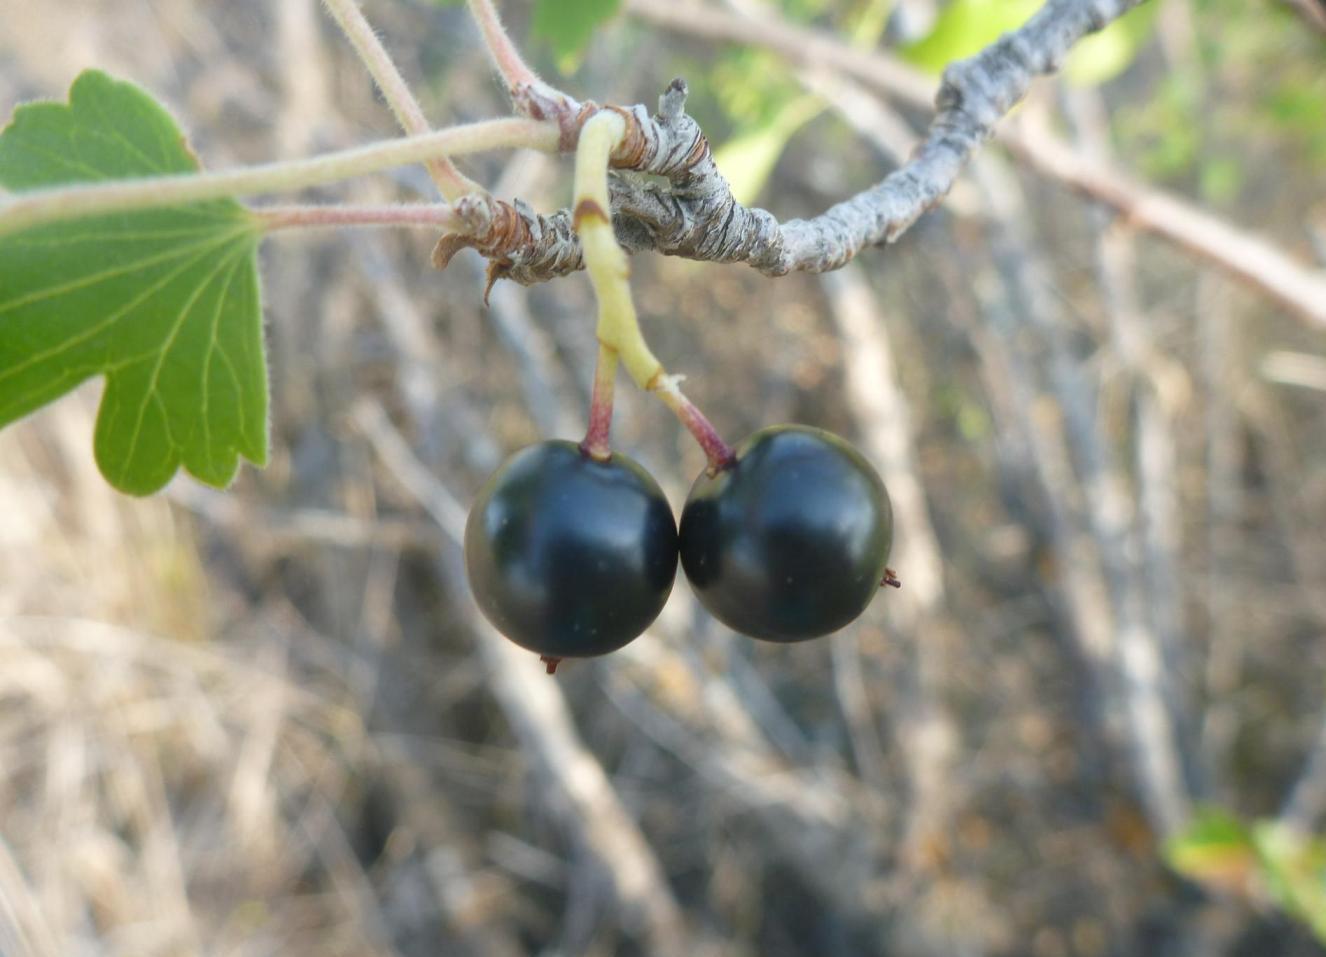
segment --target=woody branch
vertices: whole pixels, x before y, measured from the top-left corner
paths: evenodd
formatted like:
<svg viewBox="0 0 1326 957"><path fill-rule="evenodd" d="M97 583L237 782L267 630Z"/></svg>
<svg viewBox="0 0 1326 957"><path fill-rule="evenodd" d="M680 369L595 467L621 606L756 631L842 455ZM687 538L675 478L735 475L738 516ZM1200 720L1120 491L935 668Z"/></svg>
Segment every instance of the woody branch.
<svg viewBox="0 0 1326 957"><path fill-rule="evenodd" d="M651 116L644 107L605 107L579 102L539 80L515 56L489 2L471 3L490 46L500 36L493 60L506 81L516 109L531 118L556 121L562 131L562 150L571 150L584 120L601 109L614 109L626 119L627 132L612 158L611 196L618 240L628 252L651 251L701 260L750 265L771 276L798 271L822 272L842 267L866 247L892 242L944 197L972 154L993 135L996 124L1024 96L1034 78L1054 72L1076 42L1122 15L1141 0L1051 0L1030 20L977 55L948 67L936 98L936 112L925 138L909 161L875 185L809 219L778 220L771 212L738 204L717 167L702 129L685 111L686 84L675 79L660 99L658 112ZM461 199L455 207L464 229L440 241L434 263L443 268L458 249L469 246L490 258L490 282L503 277L531 285L584 268L570 209L542 216L522 202L506 203L484 195ZM664 183L645 179L641 173L660 177Z"/></svg>

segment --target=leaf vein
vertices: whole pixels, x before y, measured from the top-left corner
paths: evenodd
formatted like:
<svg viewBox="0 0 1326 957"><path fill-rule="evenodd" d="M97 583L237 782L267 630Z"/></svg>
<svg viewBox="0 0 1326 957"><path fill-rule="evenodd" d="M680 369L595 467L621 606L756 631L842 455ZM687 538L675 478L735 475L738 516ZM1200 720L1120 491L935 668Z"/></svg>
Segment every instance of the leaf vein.
<svg viewBox="0 0 1326 957"><path fill-rule="evenodd" d="M205 453L209 469L214 468L213 451L210 427L210 378L214 354L219 347L219 334L220 318L237 270L243 263L243 257L237 256L231 266L217 300L212 320L208 344L204 356L202 383L202 402L201 411ZM241 409L243 403L236 403Z"/></svg>
<svg viewBox="0 0 1326 957"><path fill-rule="evenodd" d="M25 361L0 372L0 382L25 370L36 364L66 352L117 322L198 261L202 259L215 248L225 244L219 241L211 244L200 244L188 249L196 254L187 257L186 261L154 283L120 309L76 335L63 340L57 345L28 357Z"/></svg>
<svg viewBox="0 0 1326 957"><path fill-rule="evenodd" d="M85 131L90 135L105 142L119 143L133 155L140 159L148 168L157 173L166 173L170 171L156 160L149 156L121 132L116 126L112 117L107 116L103 102L98 101L94 107L98 116L102 120L104 128L100 129L93 128Z"/></svg>
<svg viewBox="0 0 1326 957"><path fill-rule="evenodd" d="M19 148L40 157L45 158L49 162L74 172L83 173L76 181L94 180L101 181L110 178L106 173L95 168L29 142L20 144Z"/></svg>
<svg viewBox="0 0 1326 957"><path fill-rule="evenodd" d="M209 249L228 243L244 234L248 230L235 230L217 236L215 241L202 241L180 247L174 247L168 251L155 256L134 260L129 263L98 273L79 277L64 284L48 287L0 304L0 314L19 307L81 289L100 282L133 274L149 267L174 260L198 250Z"/></svg>
<svg viewBox="0 0 1326 957"><path fill-rule="evenodd" d="M155 399L159 404L161 401L157 391L161 370L170 354L181 330L187 322L189 315L204 291L228 264L231 256L221 257L211 272L199 283L183 306L164 343L152 372L137 413L127 452L124 457L125 467L133 460L141 434L143 422L149 402ZM168 441L173 445L169 429L169 417L165 421Z"/></svg>

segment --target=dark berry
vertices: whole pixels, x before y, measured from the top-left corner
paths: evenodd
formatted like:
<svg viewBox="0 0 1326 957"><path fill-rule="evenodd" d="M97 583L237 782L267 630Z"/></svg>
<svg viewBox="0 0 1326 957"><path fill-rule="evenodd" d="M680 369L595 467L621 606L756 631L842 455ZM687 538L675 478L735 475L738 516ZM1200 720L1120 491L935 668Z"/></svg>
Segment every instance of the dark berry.
<svg viewBox="0 0 1326 957"><path fill-rule="evenodd" d="M680 521L681 563L703 606L733 630L760 639L789 643L829 634L857 618L869 604L884 576L892 540L892 511L887 491L877 473L855 448L830 432L801 426L782 425L758 431L736 448L736 462L716 474L701 474L692 487Z"/></svg>
<svg viewBox="0 0 1326 957"><path fill-rule="evenodd" d="M468 518L465 536L465 558L471 588L485 616L511 641L550 659L599 655L616 650L641 634L660 612L672 588L677 568L677 533L672 511L657 483L638 463L616 452L605 463L592 459L571 441L547 441L524 448L510 457L483 485Z"/></svg>

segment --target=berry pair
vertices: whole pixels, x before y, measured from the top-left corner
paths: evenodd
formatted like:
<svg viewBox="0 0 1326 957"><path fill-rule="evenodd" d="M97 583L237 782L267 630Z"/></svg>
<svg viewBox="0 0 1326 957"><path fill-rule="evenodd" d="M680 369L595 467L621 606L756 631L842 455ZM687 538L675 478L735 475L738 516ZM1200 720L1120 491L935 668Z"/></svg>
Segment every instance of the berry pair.
<svg viewBox="0 0 1326 957"><path fill-rule="evenodd" d="M850 444L825 431L799 426L778 426L759 431L740 444L729 467L699 476L689 493L678 530L661 488L639 464L617 452L601 463L568 441L549 441L527 447L509 458L482 487L466 525L465 554L472 589L484 614L505 636L549 660L605 654L623 646L642 633L660 612L672 589L678 557L702 605L732 629L758 639L792 643L836 631L863 613L884 577L893 532L888 492L872 467Z"/></svg>

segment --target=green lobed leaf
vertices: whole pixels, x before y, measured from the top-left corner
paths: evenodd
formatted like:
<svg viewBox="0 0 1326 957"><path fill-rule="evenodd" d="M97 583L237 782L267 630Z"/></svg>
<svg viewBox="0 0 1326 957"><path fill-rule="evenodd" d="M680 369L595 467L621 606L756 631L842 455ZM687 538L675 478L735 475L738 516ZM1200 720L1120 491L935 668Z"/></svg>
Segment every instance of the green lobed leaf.
<svg viewBox="0 0 1326 957"><path fill-rule="evenodd" d="M94 451L99 468L113 486L130 494L150 494L165 485L181 465L205 483L223 487L234 477L240 455L261 466L267 455L267 387L256 254L260 231L254 218L236 201L220 200L56 223L0 237L0 428L30 413L96 375L107 377L95 428ZM68 103L40 102L20 106L0 136L0 186L22 191L68 183L196 172L200 166L168 112L139 87L87 70L71 86Z"/></svg>
<svg viewBox="0 0 1326 957"><path fill-rule="evenodd" d="M618 12L622 0L536 0L532 17L532 31L535 36L549 43L563 70L569 73L581 57L595 30Z"/></svg>

